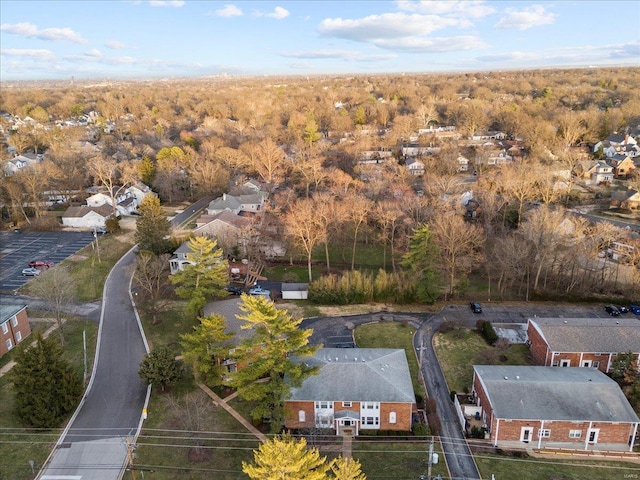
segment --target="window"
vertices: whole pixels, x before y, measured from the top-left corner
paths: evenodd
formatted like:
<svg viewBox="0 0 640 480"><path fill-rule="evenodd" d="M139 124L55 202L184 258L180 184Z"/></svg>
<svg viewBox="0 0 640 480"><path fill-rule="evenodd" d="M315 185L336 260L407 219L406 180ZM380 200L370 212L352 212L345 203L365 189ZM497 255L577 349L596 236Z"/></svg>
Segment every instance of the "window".
<svg viewBox="0 0 640 480"><path fill-rule="evenodd" d="M17 331L15 335L16 341L19 342L22 340L22 336L20 331Z"/></svg>
<svg viewBox="0 0 640 480"><path fill-rule="evenodd" d="M600 362L598 361L593 361L592 367L595 368L599 368Z"/></svg>
<svg viewBox="0 0 640 480"><path fill-rule="evenodd" d="M389 423L391 424L395 424L396 422L396 412L390 412L389 415Z"/></svg>
<svg viewBox="0 0 640 480"><path fill-rule="evenodd" d="M315 402L315 408L318 409L325 409L332 408L332 402L324 401L317 401L319 402Z"/></svg>
<svg viewBox="0 0 640 480"><path fill-rule="evenodd" d="M550 436L550 430L548 429L540 429L538 433L540 438L549 438Z"/></svg>
<svg viewBox="0 0 640 480"><path fill-rule="evenodd" d="M9 349L13 348L13 344L11 339L7 339L6 342L6 346L7 350L11 350Z"/></svg>
<svg viewBox="0 0 640 480"><path fill-rule="evenodd" d="M6 322L2 324L2 332L3 334L7 334L9 330L8 327L8 323Z"/></svg>
<svg viewBox="0 0 640 480"><path fill-rule="evenodd" d="M361 420L362 424L365 425L378 425L379 423L379 419L376 417L362 417Z"/></svg>
<svg viewBox="0 0 640 480"><path fill-rule="evenodd" d="M574 439L581 438L581 430L570 430L569 433L569 438L570 438Z"/></svg>
<svg viewBox="0 0 640 480"><path fill-rule="evenodd" d="M306 420L306 415L304 410L300 410L298 413L298 421L301 422L305 422Z"/></svg>
<svg viewBox="0 0 640 480"><path fill-rule="evenodd" d="M350 407L352 406L352 402L348 401L350 402L342 402L342 406L345 407Z"/></svg>
<svg viewBox="0 0 640 480"><path fill-rule="evenodd" d="M570 360L561 360L560 366L563 367L570 367Z"/></svg>
<svg viewBox="0 0 640 480"><path fill-rule="evenodd" d="M17 316L14 316L11 321L12 322L12 326L17 327L18 325L18 321Z"/></svg>

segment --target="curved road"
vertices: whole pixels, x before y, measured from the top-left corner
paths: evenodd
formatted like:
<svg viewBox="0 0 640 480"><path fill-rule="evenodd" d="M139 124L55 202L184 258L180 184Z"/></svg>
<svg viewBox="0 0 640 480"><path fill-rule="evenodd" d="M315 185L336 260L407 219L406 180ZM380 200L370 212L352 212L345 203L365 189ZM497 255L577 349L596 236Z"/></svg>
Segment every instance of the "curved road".
<svg viewBox="0 0 640 480"><path fill-rule="evenodd" d="M147 351L147 347L136 312L133 307L129 291L132 267L135 261L134 250L130 250L114 267L107 278L104 289L96 359L91 379L82 401L43 469L37 478L44 480L64 479L71 480L118 480L127 460L127 439L134 440L138 433L148 390L138 376L139 365Z"/></svg>

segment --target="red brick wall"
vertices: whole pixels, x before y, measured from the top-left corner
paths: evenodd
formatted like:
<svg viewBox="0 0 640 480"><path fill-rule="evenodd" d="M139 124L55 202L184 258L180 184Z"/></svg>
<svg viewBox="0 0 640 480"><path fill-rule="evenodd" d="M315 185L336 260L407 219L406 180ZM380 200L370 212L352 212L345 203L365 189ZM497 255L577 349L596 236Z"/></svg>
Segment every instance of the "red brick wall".
<svg viewBox="0 0 640 480"><path fill-rule="evenodd" d="M285 427L290 429L311 428L315 427L314 410L314 402L306 401L305 402L299 401L287 401L285 404ZM298 412L301 410L305 411L305 423L299 422L299 416Z"/></svg>
<svg viewBox="0 0 640 480"><path fill-rule="evenodd" d="M547 355L547 345L545 341L541 336L538 331L534 328L531 322L528 323L527 332L528 338L530 342L530 350L532 354L534 360L538 365L545 366L551 366L551 362Z"/></svg>
<svg viewBox="0 0 640 480"><path fill-rule="evenodd" d="M3 334L0 328L0 356L1 356L8 352L6 344L6 340L11 339L14 348L19 342L16 340L17 332L20 332L22 338L21 342L25 340L30 335L31 331L26 308L19 312L16 316L18 322L16 326L14 326L11 317L6 323L8 330L8 334Z"/></svg>
<svg viewBox="0 0 640 480"><path fill-rule="evenodd" d="M380 407L380 430L389 430L410 431L411 429L412 412L414 409L414 404L402 403L382 403ZM389 412L396 412L396 423L394 424L389 423Z"/></svg>

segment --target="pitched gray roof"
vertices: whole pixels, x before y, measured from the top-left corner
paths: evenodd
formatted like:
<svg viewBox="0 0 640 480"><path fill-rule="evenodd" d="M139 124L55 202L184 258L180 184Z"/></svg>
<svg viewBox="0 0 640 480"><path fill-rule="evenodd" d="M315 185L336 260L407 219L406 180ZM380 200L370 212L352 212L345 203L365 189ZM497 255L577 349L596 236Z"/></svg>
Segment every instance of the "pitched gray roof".
<svg viewBox="0 0 640 480"><path fill-rule="evenodd" d="M635 422L640 420L625 397L617 383L597 369L573 367L511 366L474 366L475 374L481 379L496 417L503 419L530 419L580 421Z"/></svg>
<svg viewBox="0 0 640 480"><path fill-rule="evenodd" d="M358 401L415 403L415 396L405 353L402 349L354 348L322 348L314 356L303 360L306 364L320 367L318 374L307 378L299 388L292 388L290 400L323 401Z"/></svg>
<svg viewBox="0 0 640 480"><path fill-rule="evenodd" d="M27 307L27 305L16 305L0 304L0 324L2 324Z"/></svg>
<svg viewBox="0 0 640 480"><path fill-rule="evenodd" d="M617 317L616 319L610 318L542 318L528 319L533 324L537 325L547 343L553 352L584 352L599 353L640 352L640 322L634 318L627 318Z"/></svg>
<svg viewBox="0 0 640 480"><path fill-rule="evenodd" d="M101 217L107 218L112 215L113 211L112 207L105 204L97 207L87 206L88 205L79 206L73 206L68 208L62 216L66 218L75 217L81 218L92 212L98 213Z"/></svg>

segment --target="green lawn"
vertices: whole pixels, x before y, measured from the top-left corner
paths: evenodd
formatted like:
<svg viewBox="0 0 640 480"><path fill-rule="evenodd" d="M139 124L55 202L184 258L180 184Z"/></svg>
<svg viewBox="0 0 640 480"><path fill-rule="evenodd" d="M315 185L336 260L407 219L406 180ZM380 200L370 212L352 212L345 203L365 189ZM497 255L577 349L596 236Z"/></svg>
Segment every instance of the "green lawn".
<svg viewBox="0 0 640 480"><path fill-rule="evenodd" d="M427 474L429 445L427 439L421 442L413 441L395 441L390 437L373 441L361 439L354 440L352 452L354 458L359 460L362 466L362 470L366 475L368 480L381 480L390 479L399 480L404 479L411 480L418 479L419 474ZM448 478L448 473L440 445L436 441L433 452L438 454L438 465L432 465L431 475L435 476L439 474L444 478Z"/></svg>
<svg viewBox="0 0 640 480"><path fill-rule="evenodd" d="M501 349L488 345L481 336L472 330L461 328L457 328L446 333L437 333L434 337L434 347L450 391L462 392L471 388L473 373L472 364L481 364L526 365L532 364L529 358L527 346L523 345L510 345L505 349Z"/></svg>
<svg viewBox="0 0 640 480"><path fill-rule="evenodd" d="M0 390L2 399L0 407L0 479L25 480L33 478L29 464L29 460L34 460L36 472L45 461L63 429L64 425L57 429L45 430L35 430L24 424L15 415L13 409L14 403L11 371L0 379ZM83 331L86 332L87 348L88 372L91 372L94 357L98 325L87 320L71 318L65 323L64 330L65 340L64 357L72 363L79 375L83 374L84 366L83 343ZM30 343L34 338L31 336L24 340ZM53 332L55 339L58 332Z"/></svg>

